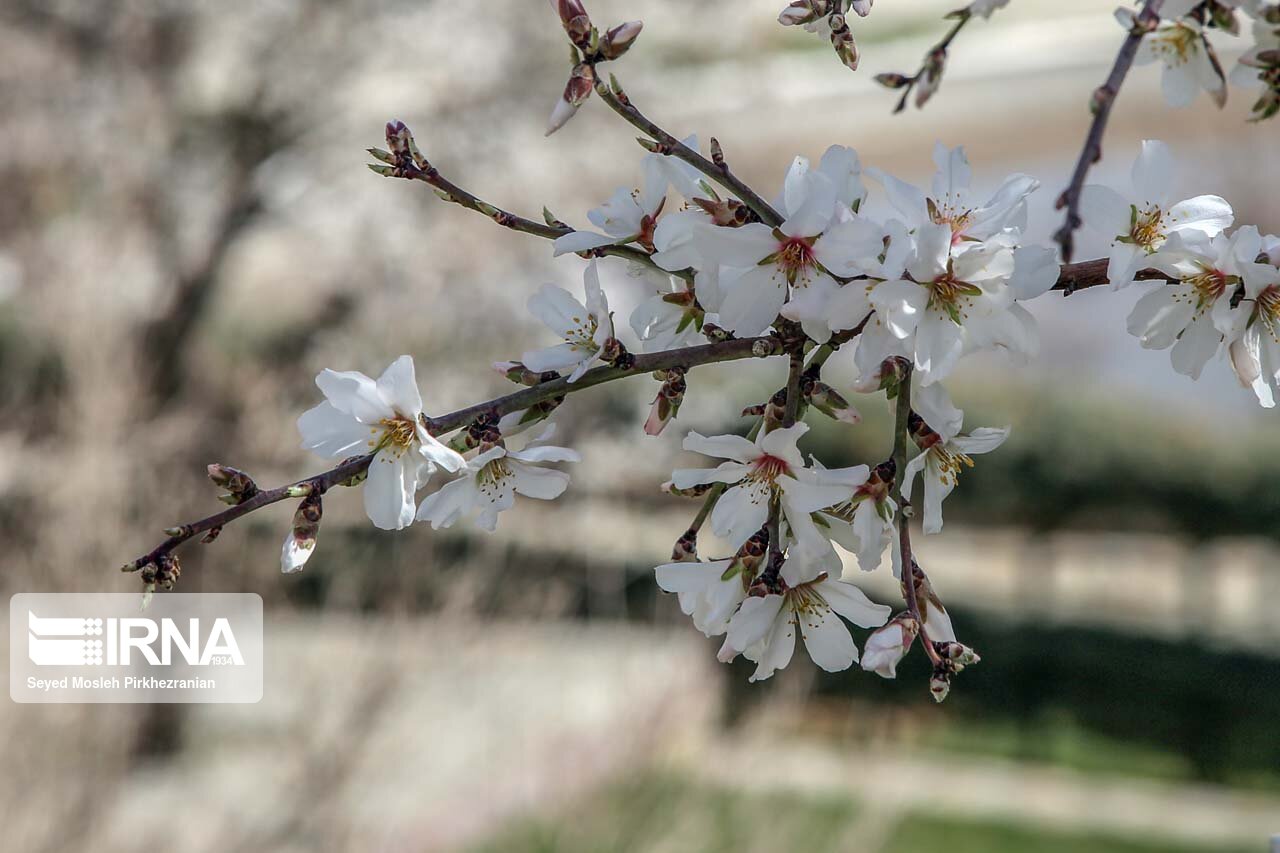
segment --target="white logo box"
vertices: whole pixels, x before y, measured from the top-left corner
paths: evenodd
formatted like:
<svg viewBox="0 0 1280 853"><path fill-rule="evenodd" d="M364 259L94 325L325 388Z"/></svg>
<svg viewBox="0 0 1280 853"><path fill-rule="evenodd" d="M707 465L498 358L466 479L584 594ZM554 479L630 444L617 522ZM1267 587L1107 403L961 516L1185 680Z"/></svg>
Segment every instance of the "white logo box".
<svg viewBox="0 0 1280 853"><path fill-rule="evenodd" d="M263 687L263 645L262 600L257 594L197 593L165 593L155 595L147 609L142 611L140 594L87 593L19 594L10 599L10 696L20 703L255 703L261 699Z"/></svg>

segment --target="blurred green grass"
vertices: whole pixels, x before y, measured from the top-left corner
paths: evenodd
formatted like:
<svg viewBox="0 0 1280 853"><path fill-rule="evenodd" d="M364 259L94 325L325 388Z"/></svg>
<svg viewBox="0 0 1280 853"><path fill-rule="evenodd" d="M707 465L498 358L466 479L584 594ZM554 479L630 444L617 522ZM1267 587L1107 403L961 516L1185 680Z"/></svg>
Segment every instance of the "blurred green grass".
<svg viewBox="0 0 1280 853"><path fill-rule="evenodd" d="M779 851L851 851L860 843L859 823L868 817L852 800L835 794L749 793L703 784L669 772L641 776L587 796L557 815L523 819L508 825L483 845L472 848L472 853L695 853L775 853ZM1178 845L1159 839L1141 841L1091 833L1061 832L1000 822L970 821L910 814L898 821L881 853L933 853L941 848L951 853L1218 853L1245 853L1246 848Z"/></svg>

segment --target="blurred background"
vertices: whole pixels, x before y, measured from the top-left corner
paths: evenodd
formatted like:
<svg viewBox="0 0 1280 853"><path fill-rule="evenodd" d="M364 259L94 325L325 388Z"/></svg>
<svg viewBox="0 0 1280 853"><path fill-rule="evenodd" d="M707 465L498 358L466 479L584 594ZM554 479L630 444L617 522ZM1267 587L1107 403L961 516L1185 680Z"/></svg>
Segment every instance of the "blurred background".
<svg viewBox="0 0 1280 853"><path fill-rule="evenodd" d="M276 556L292 510L278 505L228 529L214 545L187 548L179 591L255 591L266 601L266 695L259 705L0 705L0 817L7 849L30 851L601 851L1259 851L1280 827L1280 526L1280 431L1219 361L1195 384L1123 330L1137 292L1099 289L1031 304L1043 327L1043 357L1026 367L974 359L951 386L970 426L1013 424L1012 440L969 472L947 506L947 530L917 547L962 636L984 656L935 708L918 649L892 683L860 671L821 674L801 655L775 679L749 686L747 666L725 666L651 578L697 507L659 495L686 431L745 430L736 413L782 385L783 364L700 367L678 423L657 439L639 433L655 383L641 378L572 396L556 415L562 442L583 451L570 491L552 507L523 501L493 533L373 530L355 493L331 494L317 554L301 575L280 576ZM487 364L550 341L523 306L540 282L580 289L583 262L440 201L424 186L379 179L363 168L387 118L403 118L441 172L486 199L535 218L544 204L572 224L639 172L635 133L594 100L551 140L541 134L566 75L562 32L542 0L502 3L384 0L187 3L162 0L6 0L0 15L0 580L13 592L138 590L116 567L156 544L161 528L218 510L203 466L218 460L276 485L325 466L298 449L294 418L321 399L311 380L323 366L375 374L401 352L414 355L428 413L449 410L511 389ZM925 110L890 116L895 97L870 81L875 72L914 70L955 2L885 2L853 26L865 58L857 74L840 67L824 39L773 22L783 0L594 0L597 24L644 18L640 43L614 70L641 109L677 135L718 136L735 171L772 196L792 156L851 144L869 164L924 182L934 141L965 145L982 189L1019 170L1041 177L1028 239L1045 240L1060 221L1051 207L1084 138L1089 92L1103 80L1122 37L1108 0L1020 0L958 38L942 89ZM1234 89L1227 108L1165 109L1155 68L1135 68L1118 102L1095 179L1122 183L1142 137L1168 140L1180 158L1179 195L1222 193L1245 223L1280 231L1278 124L1246 124L1251 93ZM863 398L864 425L850 429L816 419L806 447L830 465L880 461L890 448L883 401ZM654 285L614 260L601 273L620 320ZM886 570L857 578L878 601L897 599ZM847 351L830 363L837 387L854 376ZM1217 39L1226 66L1243 42ZM1102 254L1086 231L1080 258Z"/></svg>

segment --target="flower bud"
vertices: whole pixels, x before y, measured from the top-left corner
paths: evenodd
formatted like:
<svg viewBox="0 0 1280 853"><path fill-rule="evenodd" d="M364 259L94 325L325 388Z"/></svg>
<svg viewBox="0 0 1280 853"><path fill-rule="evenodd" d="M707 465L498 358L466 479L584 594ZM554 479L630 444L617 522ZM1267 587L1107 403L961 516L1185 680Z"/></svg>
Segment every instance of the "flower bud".
<svg viewBox="0 0 1280 853"><path fill-rule="evenodd" d="M852 0L852 10L861 17L865 17L869 14L873 4L873 0Z"/></svg>
<svg viewBox="0 0 1280 853"><path fill-rule="evenodd" d="M600 44L600 55L607 60L615 60L627 52L633 44L643 28L643 23L639 21L630 21L619 25L607 31Z"/></svg>
<svg viewBox="0 0 1280 853"><path fill-rule="evenodd" d="M829 18L832 27L831 41L837 55L843 64L851 70L857 70L860 58L856 43L843 15L837 14Z"/></svg>
<svg viewBox="0 0 1280 853"><path fill-rule="evenodd" d="M951 675L948 670L940 668L936 668L930 680L929 689L936 703L942 703L949 696Z"/></svg>
<svg viewBox="0 0 1280 853"><path fill-rule="evenodd" d="M982 659L973 649L958 642L941 642L935 644L935 649L941 656L951 661L956 671L960 671L965 667L979 663Z"/></svg>
<svg viewBox="0 0 1280 853"><path fill-rule="evenodd" d="M551 7L557 12L566 33L574 44L585 49L589 44L591 39L592 23L582 3L578 0L551 0Z"/></svg>
<svg viewBox="0 0 1280 853"><path fill-rule="evenodd" d="M236 505L256 495L259 490L252 478L244 472L218 463L207 465L207 474L214 484L226 489L228 494L220 496L219 500L230 505Z"/></svg>
<svg viewBox="0 0 1280 853"><path fill-rule="evenodd" d="M827 15L831 10L831 0L794 0L790 5L783 9L778 18L778 22L785 26L803 25L814 22Z"/></svg>
<svg viewBox="0 0 1280 853"><path fill-rule="evenodd" d="M929 54L925 61L924 67L918 79L915 94L915 103L918 108L922 107L929 100L939 87L945 67L947 54L945 50L935 50Z"/></svg>
<svg viewBox="0 0 1280 853"><path fill-rule="evenodd" d="M890 89L899 89L903 88L911 83L913 78L903 74L894 72L888 72L875 75L873 79L879 84Z"/></svg>
<svg viewBox="0 0 1280 853"><path fill-rule="evenodd" d="M865 671L874 672L886 679L896 678L896 666L909 650L917 635L919 627L915 619L904 613L894 619L871 634L867 639L860 665Z"/></svg>
<svg viewBox="0 0 1280 853"><path fill-rule="evenodd" d="M698 533L694 530L687 530L676 542L672 550L671 562L697 562L698 558L696 545Z"/></svg>
<svg viewBox="0 0 1280 853"><path fill-rule="evenodd" d="M661 485L660 489L665 493L673 496L695 498L704 496L712 488L712 484L700 484L684 489L676 487L672 481L666 481Z"/></svg>
<svg viewBox="0 0 1280 853"><path fill-rule="evenodd" d="M908 360L899 356L891 356L883 361L874 372L859 377L852 385L853 390L859 393L872 393L882 390L888 390L899 385L906 374L907 368L911 366Z"/></svg>
<svg viewBox="0 0 1280 853"><path fill-rule="evenodd" d="M684 377L685 370L677 366L665 372L663 384L654 400L649 416L644 426L645 434L658 436L668 423L676 417L688 385Z"/></svg>
<svg viewBox="0 0 1280 853"><path fill-rule="evenodd" d="M295 513L291 530L286 536L283 544L281 556L281 568L283 573L293 573L301 571L315 549L322 513L322 499L319 493L311 493L300 502Z"/></svg>
<svg viewBox="0 0 1280 853"><path fill-rule="evenodd" d="M574 116L579 108L589 97L594 87L595 77L591 66L585 63L579 63L572 71L565 88L550 117L545 136L549 136L562 127Z"/></svg>
<svg viewBox="0 0 1280 853"><path fill-rule="evenodd" d="M840 394L830 386L820 381L814 380L806 384L804 395L807 402L819 411L835 420L852 425L861 422L860 413Z"/></svg>
<svg viewBox="0 0 1280 853"><path fill-rule="evenodd" d="M715 225L725 227L739 227L749 221L750 211L743 203L735 199L716 199L694 198L691 202L709 215Z"/></svg>

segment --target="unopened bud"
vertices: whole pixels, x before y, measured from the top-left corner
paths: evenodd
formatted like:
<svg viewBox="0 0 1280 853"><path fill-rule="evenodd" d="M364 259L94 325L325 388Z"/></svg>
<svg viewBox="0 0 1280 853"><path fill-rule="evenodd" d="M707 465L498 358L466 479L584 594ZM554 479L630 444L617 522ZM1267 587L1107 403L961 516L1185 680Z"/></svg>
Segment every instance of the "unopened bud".
<svg viewBox="0 0 1280 853"><path fill-rule="evenodd" d="M848 27L844 15L836 14L829 18L832 27L831 40L834 49L841 62L851 70L857 70L860 58L858 49L852 33Z"/></svg>
<svg viewBox="0 0 1280 853"><path fill-rule="evenodd" d="M850 424L858 424L861 420L860 414L842 395L825 383L815 380L806 384L805 395L807 402L820 412L840 422Z"/></svg>
<svg viewBox="0 0 1280 853"><path fill-rule="evenodd" d="M740 227L749 220L749 209L741 202L735 199L717 199L693 198L693 203L710 216L714 225L725 227Z"/></svg>
<svg viewBox="0 0 1280 853"><path fill-rule="evenodd" d="M600 55L607 60L614 60L626 53L635 41L643 27L642 21L630 21L619 25L607 31L600 44Z"/></svg>
<svg viewBox="0 0 1280 853"><path fill-rule="evenodd" d="M915 93L915 103L918 108L922 107L932 96L939 86L944 72L947 55L945 50L935 50L928 55L922 72L918 80Z"/></svg>
<svg viewBox="0 0 1280 853"><path fill-rule="evenodd" d="M579 63L573 69L565 88L550 117L545 135L549 136L567 123L591 94L594 87L595 77L591 66L585 63Z"/></svg>
<svg viewBox="0 0 1280 853"><path fill-rule="evenodd" d="M676 417L683 400L687 385L684 376L685 372L684 368L676 367L665 372L662 385L653 403L644 427L645 434L658 436L668 423Z"/></svg>
<svg viewBox="0 0 1280 853"><path fill-rule="evenodd" d="M875 75L873 79L879 84L890 89L900 89L905 87L911 83L914 78L900 73L892 72L888 72Z"/></svg>
<svg viewBox="0 0 1280 853"><path fill-rule="evenodd" d="M778 15L778 22L785 26L804 25L815 21L829 14L831 4L830 0L794 0Z"/></svg>
<svg viewBox="0 0 1280 853"><path fill-rule="evenodd" d="M207 466L207 473L210 479L217 485L227 490L227 494L219 496L219 500L230 505L236 505L256 495L259 490L252 478L245 472L215 463Z"/></svg>
<svg viewBox="0 0 1280 853"><path fill-rule="evenodd" d="M284 573L300 572L315 550L322 513L322 499L320 493L310 494L301 501L295 513L291 530L286 536L283 544L281 556L281 568Z"/></svg>
<svg viewBox="0 0 1280 853"><path fill-rule="evenodd" d="M941 642L935 644L936 651L943 657L951 661L957 671L980 662L981 658L973 649L957 642Z"/></svg>
<svg viewBox="0 0 1280 853"><path fill-rule="evenodd" d="M698 558L696 545L697 537L697 532L691 529L682 534L673 547L671 562L696 562Z"/></svg>
<svg viewBox="0 0 1280 853"><path fill-rule="evenodd" d="M579 47L586 48L590 42L592 26L589 16L580 0L551 0L552 9L556 11L567 34L572 42Z"/></svg>
<svg viewBox="0 0 1280 853"><path fill-rule="evenodd" d="M888 623L871 634L865 644L861 665L865 671L875 672L882 677L889 679L896 678L896 666L908 652L919 631L919 625L916 619L904 613L896 617Z"/></svg>
<svg viewBox="0 0 1280 853"><path fill-rule="evenodd" d="M946 699L949 694L950 688L950 672L942 669L935 669L935 670L930 680L929 689L936 703L941 703Z"/></svg>
<svg viewBox="0 0 1280 853"><path fill-rule="evenodd" d="M852 10L861 17L866 17L870 12L873 4L873 0L852 0Z"/></svg>
<svg viewBox="0 0 1280 853"><path fill-rule="evenodd" d="M892 356L882 361L874 372L859 377L851 386L857 393L873 393L877 391L896 388L905 377L910 364L908 360L899 356Z"/></svg>
<svg viewBox="0 0 1280 853"><path fill-rule="evenodd" d="M712 484L699 484L684 489L676 487L673 481L666 481L660 487L661 491L672 496L681 497L695 498L704 496L712 488Z"/></svg>

